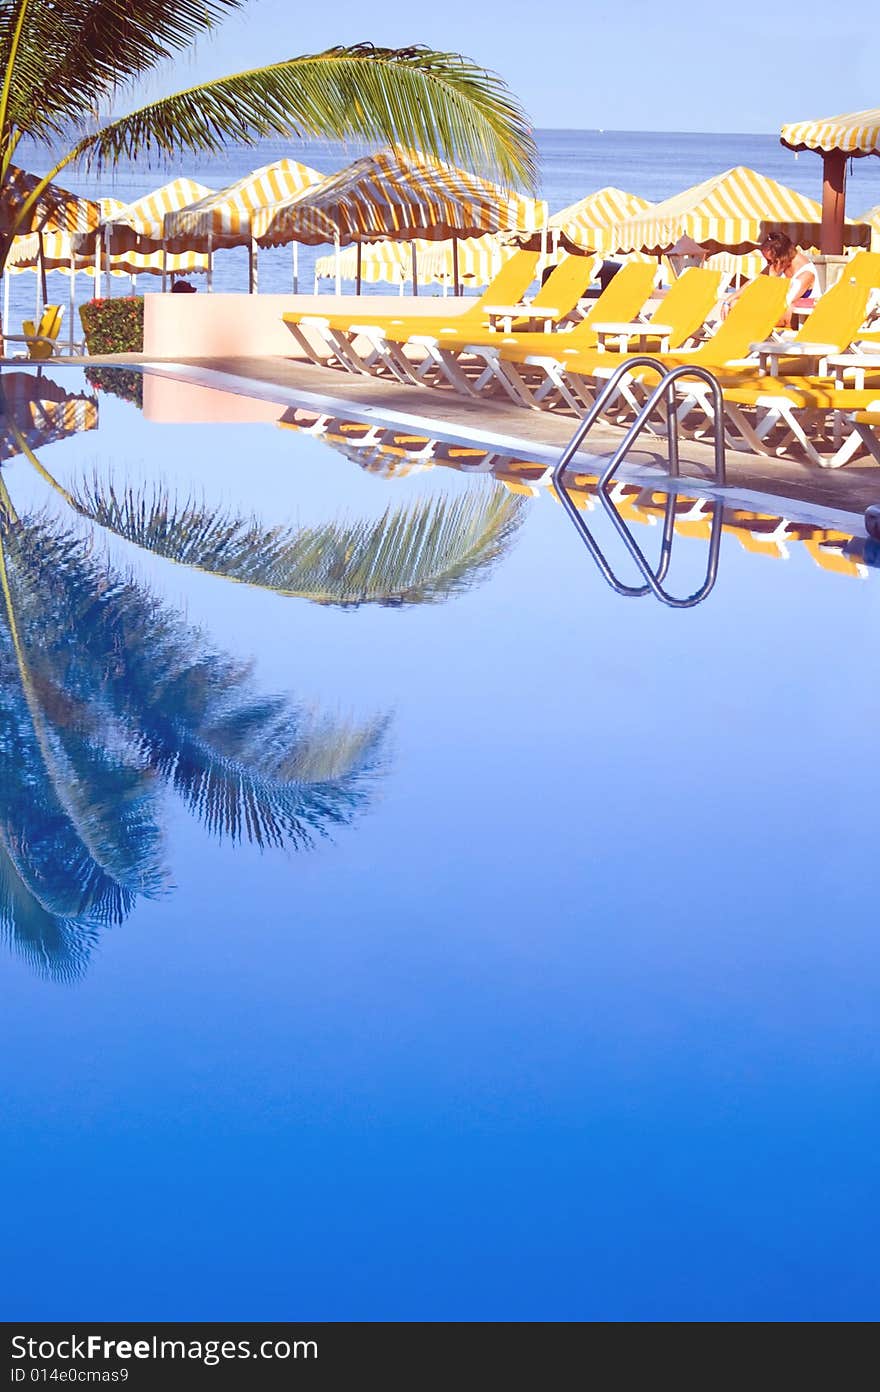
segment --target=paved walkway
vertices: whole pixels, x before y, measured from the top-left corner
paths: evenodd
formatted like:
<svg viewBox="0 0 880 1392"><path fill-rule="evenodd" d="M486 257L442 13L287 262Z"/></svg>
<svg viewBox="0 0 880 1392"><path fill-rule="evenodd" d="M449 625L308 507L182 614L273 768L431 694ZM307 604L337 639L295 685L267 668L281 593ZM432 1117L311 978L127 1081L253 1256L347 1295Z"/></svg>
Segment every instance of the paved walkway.
<svg viewBox="0 0 880 1392"><path fill-rule="evenodd" d="M161 372L188 377L196 374L212 384L289 406L294 399L331 413L369 421L381 416L439 439L479 440L507 453L551 463L571 436L575 421L569 416L527 411L499 399L475 400L437 389L406 386L390 381L353 375L288 358L223 358L151 361ZM869 504L880 501L880 465L864 458L835 471L822 470L806 463L774 459L728 450L727 457L728 485L739 495L762 495L767 501L791 500L830 510L846 518L860 518ZM682 440L682 475L708 485L713 478L712 451L707 445ZM634 472L665 470L664 443L643 435L631 457ZM69 364L81 366L150 366L143 355L128 354L110 358L67 358L46 365L48 371ZM589 455L610 454L622 436L618 428L597 425L589 436Z"/></svg>

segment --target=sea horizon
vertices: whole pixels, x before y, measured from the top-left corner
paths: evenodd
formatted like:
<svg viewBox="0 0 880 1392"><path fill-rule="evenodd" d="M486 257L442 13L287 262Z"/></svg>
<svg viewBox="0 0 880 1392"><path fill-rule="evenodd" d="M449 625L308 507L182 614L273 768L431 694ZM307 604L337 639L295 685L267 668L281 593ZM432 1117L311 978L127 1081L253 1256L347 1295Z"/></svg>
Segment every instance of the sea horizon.
<svg viewBox="0 0 880 1392"><path fill-rule="evenodd" d="M534 129L540 162L540 196L547 201L551 214L605 185L614 185L656 202L738 164L749 166L813 198L821 200L822 160L809 152L797 154L782 146L777 134L613 130L593 128L579 130L546 127ZM374 147L358 142L283 140L274 137L248 145L230 144L220 153L119 161L90 171L71 165L58 180L73 191L91 197L114 196L128 203L182 174L212 189L221 189L261 166L283 157L297 159L328 175ZM856 217L880 202L880 158L851 161L847 210ZM261 253L259 289L263 293L292 293L293 285L291 248L280 248ZM247 288L247 254L244 248L215 254L213 285L215 292L244 292ZM32 272L10 278L11 319L18 320L33 315L37 290ZM299 290L305 292L313 290L315 262L332 248L299 248ZM21 165L39 173L48 168L44 148L23 141L19 151ZM68 305L69 295L66 277L50 276L50 301ZM80 276L75 290L78 307L94 295L92 278ZM160 290L160 279L140 276L136 289L137 294ZM115 279L111 294L132 293L127 278ZM396 293L396 286L370 286L371 292ZM439 287L422 286L422 293L438 293ZM324 280L320 289L330 292L333 284Z"/></svg>

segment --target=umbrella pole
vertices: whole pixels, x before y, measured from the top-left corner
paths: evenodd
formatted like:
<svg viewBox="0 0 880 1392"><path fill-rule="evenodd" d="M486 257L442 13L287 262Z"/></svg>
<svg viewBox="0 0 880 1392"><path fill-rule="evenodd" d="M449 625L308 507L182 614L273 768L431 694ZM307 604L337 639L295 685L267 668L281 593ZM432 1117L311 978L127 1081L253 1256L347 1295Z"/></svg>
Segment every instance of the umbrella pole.
<svg viewBox="0 0 880 1392"><path fill-rule="evenodd" d="M359 240L356 244L356 295L361 296L362 276L362 244Z"/></svg>
<svg viewBox="0 0 880 1392"><path fill-rule="evenodd" d="M461 293L459 267L459 257L458 238L453 234L452 243L453 275L453 284L454 288L453 292L455 297L460 297Z"/></svg>
<svg viewBox="0 0 880 1392"><path fill-rule="evenodd" d="M102 272L101 241L100 232L96 235L95 252L95 298L99 300L102 296Z"/></svg>
<svg viewBox="0 0 880 1392"><path fill-rule="evenodd" d="M258 254L256 241L252 238L250 243L249 256L249 294L254 294L258 292Z"/></svg>
<svg viewBox="0 0 880 1392"><path fill-rule="evenodd" d="M40 284L43 304L44 308L48 300L47 280L45 258L44 236L41 228L39 235L39 262Z"/></svg>
<svg viewBox="0 0 880 1392"><path fill-rule="evenodd" d="M164 294L167 290L167 251L164 239L163 238L161 249L162 263L162 271L161 292Z"/></svg>
<svg viewBox="0 0 880 1392"><path fill-rule="evenodd" d="M69 331L68 338L69 352L72 357L74 350L74 321L76 309L76 274L75 257L71 240L69 256Z"/></svg>
<svg viewBox="0 0 880 1392"><path fill-rule="evenodd" d="M845 194L847 153L834 149L823 154L823 178L822 223L820 238L820 252L825 255L840 255L843 251L843 243L845 208Z"/></svg>
<svg viewBox="0 0 880 1392"><path fill-rule="evenodd" d="M212 232L209 232L207 242L207 292L212 294L213 288L213 237Z"/></svg>
<svg viewBox="0 0 880 1392"><path fill-rule="evenodd" d="M340 240L338 232L334 237L335 257L335 295L339 296L341 292L340 257Z"/></svg>
<svg viewBox="0 0 880 1392"><path fill-rule="evenodd" d="M108 225L104 231L104 262L107 279L107 297L112 298L112 282L110 252L110 229Z"/></svg>
<svg viewBox="0 0 880 1392"><path fill-rule="evenodd" d="M412 242L411 250L413 296L418 296L418 276L417 253L415 241Z"/></svg>
<svg viewBox="0 0 880 1392"><path fill-rule="evenodd" d="M298 243L295 239L292 244L293 278L293 293L298 294L298 282L299 278L298 269Z"/></svg>

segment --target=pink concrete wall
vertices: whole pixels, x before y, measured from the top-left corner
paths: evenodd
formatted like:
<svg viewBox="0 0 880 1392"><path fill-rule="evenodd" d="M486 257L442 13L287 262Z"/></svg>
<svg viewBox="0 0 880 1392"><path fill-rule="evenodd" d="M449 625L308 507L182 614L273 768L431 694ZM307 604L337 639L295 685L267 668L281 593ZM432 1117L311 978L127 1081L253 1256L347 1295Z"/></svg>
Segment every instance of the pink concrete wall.
<svg viewBox="0 0 880 1392"><path fill-rule="evenodd" d="M392 309L402 317L412 314L441 311L453 317L473 305L473 298L363 296L210 294L182 295L152 293L145 296L144 354L156 359L204 358L238 356L296 356L296 345L280 316L291 309L310 314L350 313L368 323L370 312L385 315Z"/></svg>
<svg viewBox="0 0 880 1392"><path fill-rule="evenodd" d="M145 417L156 422L174 424L207 423L232 423L277 422L285 409L281 405L201 385L152 374L144 373L143 413Z"/></svg>

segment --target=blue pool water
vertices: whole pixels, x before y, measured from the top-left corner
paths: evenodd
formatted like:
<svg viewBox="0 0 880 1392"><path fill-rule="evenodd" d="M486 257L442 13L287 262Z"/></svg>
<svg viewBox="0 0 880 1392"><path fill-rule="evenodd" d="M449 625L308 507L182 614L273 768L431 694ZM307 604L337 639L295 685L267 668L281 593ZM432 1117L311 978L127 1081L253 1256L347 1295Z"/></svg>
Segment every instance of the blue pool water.
<svg viewBox="0 0 880 1392"><path fill-rule="evenodd" d="M105 392L64 439L63 403L25 440L54 485L4 436L0 843L4 1187L5 1319L876 1319L878 1004L880 964L873 904L878 578L839 533L748 551L749 526L724 532L717 583L705 603L683 613L611 593L546 488L532 497L452 467L366 469L319 435L271 424L160 424ZM403 599L383 570L387 604L327 605L219 577L169 558L199 545L187 500L205 516L242 514L255 529L321 527L344 518L378 528L387 508L421 516L445 498L450 529L428 579L410 573ZM149 552L86 519L100 504L106 521L126 489L159 507ZM669 580L685 591L699 582L707 542L681 528ZM373 591L343 553L323 593ZM60 390L88 393L78 372L52 369ZM19 433L36 388L13 391ZM637 539L649 550L659 534L643 514ZM163 523L177 496L178 531Z"/></svg>

